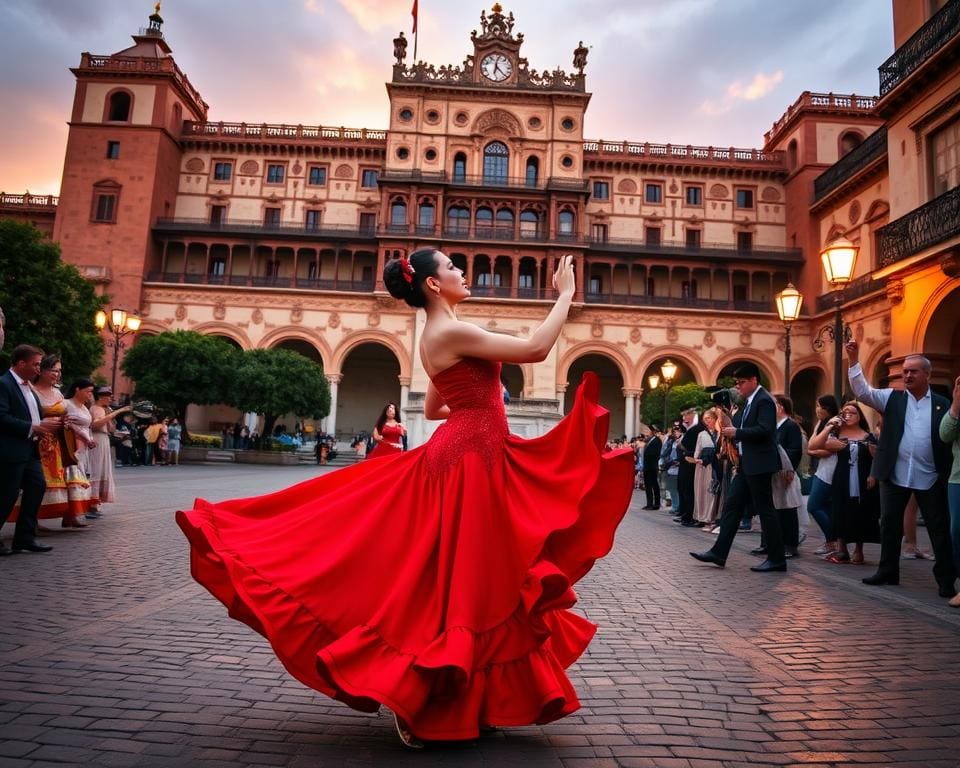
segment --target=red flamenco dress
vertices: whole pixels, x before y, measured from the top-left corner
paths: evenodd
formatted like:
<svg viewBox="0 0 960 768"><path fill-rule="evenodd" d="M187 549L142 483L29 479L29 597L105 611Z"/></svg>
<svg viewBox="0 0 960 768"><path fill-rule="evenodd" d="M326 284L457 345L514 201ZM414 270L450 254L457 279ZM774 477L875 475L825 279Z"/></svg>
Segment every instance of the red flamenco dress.
<svg viewBox="0 0 960 768"><path fill-rule="evenodd" d="M393 426L385 424L381 431L382 439L367 456L367 459L401 453L403 450L403 430L398 424Z"/></svg>
<svg viewBox="0 0 960 768"><path fill-rule="evenodd" d="M577 599L572 587L610 548L633 491L634 467L631 449L603 453L610 414L597 403L598 379L586 373L572 410L549 434L528 441L508 434L497 363L467 358L438 374L433 381L451 412L426 445L410 451L369 460L268 495L213 504L197 499L194 510L177 513L177 521L191 543L191 574L238 618L266 637L288 671L305 684L360 711L375 712L382 703L398 714L418 737L437 741L477 738L480 726L515 726L554 721L579 709L577 696L564 671L584 652L597 627L569 610Z"/></svg>

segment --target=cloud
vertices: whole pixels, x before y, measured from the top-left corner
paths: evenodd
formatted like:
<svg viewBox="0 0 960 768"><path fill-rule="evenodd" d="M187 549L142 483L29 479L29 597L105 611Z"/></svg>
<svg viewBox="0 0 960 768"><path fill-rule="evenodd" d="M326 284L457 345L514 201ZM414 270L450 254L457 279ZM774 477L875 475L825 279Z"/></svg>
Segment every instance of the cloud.
<svg viewBox="0 0 960 768"><path fill-rule="evenodd" d="M343 9L347 12L364 32L373 33L385 28L391 29L400 24L400 28L409 29L412 24L411 8L413 4L412 0L337 0Z"/></svg>
<svg viewBox="0 0 960 768"><path fill-rule="evenodd" d="M745 101L750 102L759 100L774 90L783 80L783 70L777 70L769 75L760 72L746 85L740 80L735 81L727 86L724 98L720 100L704 100L698 110L703 114L710 116L716 116L730 112L737 103Z"/></svg>

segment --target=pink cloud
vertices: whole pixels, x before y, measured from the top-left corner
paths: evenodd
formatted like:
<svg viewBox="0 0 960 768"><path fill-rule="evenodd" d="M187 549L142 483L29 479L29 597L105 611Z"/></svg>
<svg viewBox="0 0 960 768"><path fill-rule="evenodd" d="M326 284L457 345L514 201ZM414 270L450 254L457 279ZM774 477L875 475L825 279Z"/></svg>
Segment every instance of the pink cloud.
<svg viewBox="0 0 960 768"><path fill-rule="evenodd" d="M783 81L783 70L777 70L769 75L760 72L746 85L740 80L735 81L727 86L723 100L706 100L700 104L699 111L703 114L713 116L724 114L731 111L737 102L748 102L758 100L770 93Z"/></svg>

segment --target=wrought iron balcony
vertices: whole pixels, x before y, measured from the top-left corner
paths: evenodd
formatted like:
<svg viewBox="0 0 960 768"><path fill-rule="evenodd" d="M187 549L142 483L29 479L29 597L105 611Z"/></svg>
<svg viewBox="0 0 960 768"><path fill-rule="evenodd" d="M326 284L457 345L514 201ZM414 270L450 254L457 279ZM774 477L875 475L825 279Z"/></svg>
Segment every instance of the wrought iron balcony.
<svg viewBox="0 0 960 768"><path fill-rule="evenodd" d="M592 252L626 252L639 256L657 255L728 261L732 260L755 261L767 263L802 264L804 260L802 249L785 247L765 246L748 249L739 249L736 244L702 243L696 246L678 243L665 243L649 244L643 240L611 238L590 238L589 247Z"/></svg>
<svg viewBox="0 0 960 768"><path fill-rule="evenodd" d="M878 230L876 235L878 252L879 266L885 267L914 255L954 237L960 236L960 187L956 187L935 198L926 204L899 218Z"/></svg>
<svg viewBox="0 0 960 768"><path fill-rule="evenodd" d="M584 294L586 303L659 307L713 311L725 311L754 312L772 314L774 310L772 301L760 301L666 296L605 293L588 293Z"/></svg>
<svg viewBox="0 0 960 768"><path fill-rule="evenodd" d="M814 179L814 202L822 199L828 194L875 160L886 155L887 149L887 127L881 127L869 136L858 146L846 154L836 163Z"/></svg>
<svg viewBox="0 0 960 768"><path fill-rule="evenodd" d="M951 0L922 26L879 67L879 91L881 98L894 89L946 45L949 41L960 33L960 0Z"/></svg>
<svg viewBox="0 0 960 768"><path fill-rule="evenodd" d="M843 299L844 303L852 301L885 289L886 281L875 279L872 274L868 274L854 280L846 286L843 292ZM815 304L818 313L833 309L835 305L836 290L817 297Z"/></svg>
<svg viewBox="0 0 960 768"><path fill-rule="evenodd" d="M314 227L299 223L269 223L259 220L226 219L217 223L205 218L158 218L154 226L154 231L169 233L216 233L263 236L268 235L281 237L323 239L363 239L372 240L376 238L376 230L370 227L322 224Z"/></svg>
<svg viewBox="0 0 960 768"><path fill-rule="evenodd" d="M440 184L452 187L471 188L482 188L486 190L523 190L534 191L553 190L585 192L590 184L588 179L566 179L557 177L539 178L513 177L497 175L479 175L451 174L445 171L431 172L414 169L383 169L379 174L378 179L381 184L390 183Z"/></svg>
<svg viewBox="0 0 960 768"><path fill-rule="evenodd" d="M260 287L286 289L309 289L323 291L339 291L368 293L374 290L374 280L337 280L284 276L240 275L182 272L163 272L156 271L148 273L146 282L200 285L218 285L232 287Z"/></svg>

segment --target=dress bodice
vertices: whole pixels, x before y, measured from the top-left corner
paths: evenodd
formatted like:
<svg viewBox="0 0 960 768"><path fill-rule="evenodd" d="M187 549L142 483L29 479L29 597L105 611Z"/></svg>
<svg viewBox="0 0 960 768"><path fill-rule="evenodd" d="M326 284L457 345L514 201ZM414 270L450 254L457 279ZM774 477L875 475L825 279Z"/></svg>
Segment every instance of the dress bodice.
<svg viewBox="0 0 960 768"><path fill-rule="evenodd" d="M428 444L429 464L435 469L443 469L455 463L466 453L472 451L478 452L488 465L500 454L508 430L500 380L501 363L475 358L465 358L435 375L432 380L435 387L450 411L445 423L438 428Z"/></svg>
<svg viewBox="0 0 960 768"><path fill-rule="evenodd" d="M402 447L402 441L403 431L399 424L390 425L385 423L380 433L384 442L392 444L396 447Z"/></svg>

